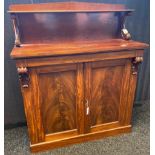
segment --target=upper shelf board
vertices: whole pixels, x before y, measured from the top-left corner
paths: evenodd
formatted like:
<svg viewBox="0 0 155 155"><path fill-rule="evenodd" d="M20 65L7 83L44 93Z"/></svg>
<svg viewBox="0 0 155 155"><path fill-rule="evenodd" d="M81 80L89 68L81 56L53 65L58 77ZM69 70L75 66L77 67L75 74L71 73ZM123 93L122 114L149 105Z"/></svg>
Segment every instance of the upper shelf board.
<svg viewBox="0 0 155 155"><path fill-rule="evenodd" d="M8 13L23 13L40 12L131 12L135 10L131 9L125 9L127 8L123 5L119 4L110 4L98 3L80 2L56 2L52 3L48 3L32 4L18 4L10 5Z"/></svg>

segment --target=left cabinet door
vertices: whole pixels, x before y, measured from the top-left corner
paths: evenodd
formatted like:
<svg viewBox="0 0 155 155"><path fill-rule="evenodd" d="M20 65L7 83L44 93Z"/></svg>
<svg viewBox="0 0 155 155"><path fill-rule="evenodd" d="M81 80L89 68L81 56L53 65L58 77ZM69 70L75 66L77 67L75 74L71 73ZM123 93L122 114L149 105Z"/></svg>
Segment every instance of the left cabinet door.
<svg viewBox="0 0 155 155"><path fill-rule="evenodd" d="M51 141L57 139L61 139L70 137L78 134L83 133L84 129L83 99L84 95L83 90L83 64L69 64L65 65L48 66L29 68L30 83L28 89L23 87L23 94L25 103L25 110L27 118L30 136L31 144L46 141Z"/></svg>

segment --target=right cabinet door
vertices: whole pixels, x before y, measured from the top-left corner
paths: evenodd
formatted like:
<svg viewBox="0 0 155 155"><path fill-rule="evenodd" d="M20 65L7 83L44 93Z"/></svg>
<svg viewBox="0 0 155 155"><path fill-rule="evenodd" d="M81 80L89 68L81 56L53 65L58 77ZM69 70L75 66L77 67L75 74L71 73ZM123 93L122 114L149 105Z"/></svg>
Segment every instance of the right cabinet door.
<svg viewBox="0 0 155 155"><path fill-rule="evenodd" d="M122 59L118 60L110 60L94 62L85 64L85 111L86 109L85 116L85 126L86 132L96 132L102 130L106 130L117 127L128 125L130 124L130 120L132 108L132 104L133 100L129 99L129 90L133 92L135 87L132 87L132 91L131 89L130 84L132 72L131 74L131 61L127 59Z"/></svg>

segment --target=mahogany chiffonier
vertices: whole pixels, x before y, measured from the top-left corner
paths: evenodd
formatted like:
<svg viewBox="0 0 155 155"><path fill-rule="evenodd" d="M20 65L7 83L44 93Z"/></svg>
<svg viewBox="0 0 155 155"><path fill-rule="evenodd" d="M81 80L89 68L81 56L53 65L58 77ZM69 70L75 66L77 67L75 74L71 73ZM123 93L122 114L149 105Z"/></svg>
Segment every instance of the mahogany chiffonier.
<svg viewBox="0 0 155 155"><path fill-rule="evenodd" d="M143 50L149 45L131 40L131 35L125 27L125 19L134 10L126 9L124 5L120 5L97 3L75 2L60 2L58 3L28 4L18 5L11 5L9 9L15 34L15 45L11 53L11 57L15 59L22 93L30 140L30 147L32 152L40 151L68 145L119 134L126 133L131 131L131 124L132 110L137 76L138 64L143 61Z"/></svg>

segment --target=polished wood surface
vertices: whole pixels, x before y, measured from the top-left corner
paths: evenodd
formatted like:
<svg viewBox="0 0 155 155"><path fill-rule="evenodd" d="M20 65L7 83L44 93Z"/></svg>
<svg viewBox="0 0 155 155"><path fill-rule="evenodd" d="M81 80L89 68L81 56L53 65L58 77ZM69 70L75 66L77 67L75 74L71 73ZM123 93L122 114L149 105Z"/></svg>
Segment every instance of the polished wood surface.
<svg viewBox="0 0 155 155"><path fill-rule="evenodd" d="M16 17L19 24L18 25L20 32L20 38L21 44L43 44L59 42L71 42L79 40L79 41L88 40L93 41L94 39L103 40L121 37L121 26L120 21L123 16L125 16L125 13L115 12L106 12L104 13L27 13L29 14L25 13L16 14ZM32 21L34 22L29 22Z"/></svg>
<svg viewBox="0 0 155 155"><path fill-rule="evenodd" d="M127 106L127 101L121 99L126 99L128 96L129 79L131 72L131 61L128 61L128 59L117 59L113 60L107 60L94 62L90 63L90 62L85 64L85 100L89 102L90 110L90 115L85 115L85 131L88 132L94 132L107 129L107 128L111 128L118 127L122 124L122 119L129 116L127 116L128 112L125 109L127 108L121 108Z"/></svg>
<svg viewBox="0 0 155 155"><path fill-rule="evenodd" d="M39 73L39 87L41 95L41 106L43 121L44 126L46 134L47 133L51 133L63 131L67 130L71 130L76 128L76 95L75 97L76 89L76 72L71 70L66 71L60 72L62 70L55 70L53 73L51 68L49 67L50 68L39 69L45 73Z"/></svg>
<svg viewBox="0 0 155 155"><path fill-rule="evenodd" d="M129 60L133 58L134 57L139 56L143 56L144 51L142 50L134 50L130 51L124 51L106 52L102 52L90 54L69 55L61 56L45 57L41 57L33 59L29 59L25 58L21 59L16 59L16 63L17 67L27 66L28 67L36 67L43 66L56 65L63 64L78 63L91 62L105 60L125 59L128 58Z"/></svg>
<svg viewBox="0 0 155 155"><path fill-rule="evenodd" d="M57 2L53 3L49 3L33 4L21 4L15 5L17 4L11 5L10 4L9 11L10 12L19 12L17 13L24 12L79 12L91 12L96 11L94 12L107 11L134 11L131 9L126 9L124 5L118 4L109 4L97 3L79 2Z"/></svg>
<svg viewBox="0 0 155 155"><path fill-rule="evenodd" d="M120 96L121 84L122 82L123 68L124 70L123 66L119 66L105 67L104 68L96 66L96 68L93 68L92 71L92 94L91 107L90 105L91 111L91 126L95 126L95 125L107 123L117 121L118 119L119 112Z"/></svg>
<svg viewBox="0 0 155 155"><path fill-rule="evenodd" d="M35 69L33 70L29 70L29 74L31 81L29 87L26 88L21 86L21 89L24 103L25 113L26 115L28 128L29 134L30 139L31 143L32 144L44 141L45 137L44 129L42 119L40 105L40 96L38 84L37 74Z"/></svg>
<svg viewBox="0 0 155 155"><path fill-rule="evenodd" d="M77 136L73 136L71 137L58 140L52 141L46 141L42 143L34 144L30 146L32 152L46 151L46 150L53 149L61 147L68 146L72 144L74 144L90 141L99 139L104 138L110 136L115 136L117 135L131 132L131 125L127 125L129 126L125 126L113 128L105 130L102 130L97 132L85 134L81 134Z"/></svg>
<svg viewBox="0 0 155 155"><path fill-rule="evenodd" d="M148 45L140 42L129 40L128 41L121 39L121 31L124 25L125 18L131 10L127 10L123 5L97 4L91 3L73 2L63 3L20 5L14 5L10 6L11 16L16 23L15 30L19 29L19 33L15 40L20 39L20 45L15 44L10 56L15 59L20 81L26 115L27 119L29 135L31 143L31 151L35 152L51 148L55 148L72 144L127 132L131 132L131 117L139 63L142 62L144 50Z"/></svg>
<svg viewBox="0 0 155 155"><path fill-rule="evenodd" d="M48 139L52 140L56 138L58 139L68 137L82 133L84 133L84 110L83 101L84 97L83 78L83 64L67 64L65 65L48 66L40 67L35 67L29 71L35 73L35 77L36 77L35 81L36 85L32 87L38 88L37 89L37 94L40 96L34 95L31 97L35 104L37 101L40 107L36 112L32 114L39 119L38 122L42 122L42 128L41 128L44 136L43 140ZM37 142L42 142L42 140L38 140ZM28 90L29 90L31 87L28 87ZM23 91L23 96L25 93ZM34 124L31 120L30 122ZM37 114L39 111L39 115ZM32 136L33 139L33 135L29 135ZM33 92L36 93L36 91Z"/></svg>
<svg viewBox="0 0 155 155"><path fill-rule="evenodd" d="M127 41L120 39L113 39L115 40L101 41L103 40L95 41L90 41L76 42L62 43L58 43L39 45L24 45L18 48L18 47L13 48L11 55L12 58L23 58L38 57L55 56L64 55L83 54L85 53L90 54L88 53L112 52L126 50L130 50L143 49L148 47L148 44L143 43L134 41Z"/></svg>
<svg viewBox="0 0 155 155"><path fill-rule="evenodd" d="M18 5L14 5L10 6L11 17L15 26L14 25L14 30L16 38L15 45L18 47L24 44L44 44L58 42L72 42L77 40L82 41L86 40L91 41L98 39L99 40L104 40L117 38L121 38L121 30L124 26L123 27L125 20L126 16L130 15L131 11L126 9L124 5L113 5L98 3L100 4L94 3L70 2L63 2L61 3L38 4ZM34 11L29 10L30 8ZM23 8L23 12L21 11ZM46 8L46 10L43 9Z"/></svg>

